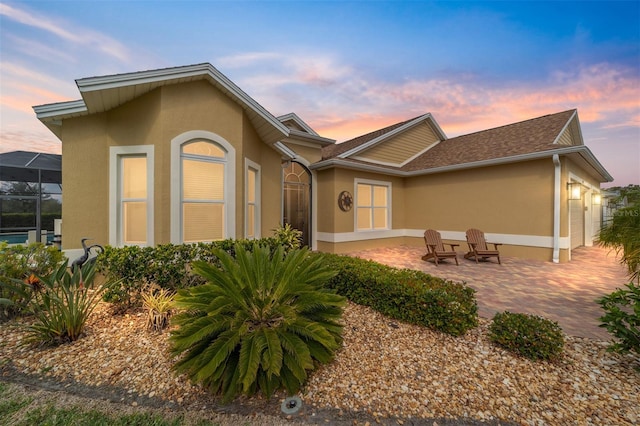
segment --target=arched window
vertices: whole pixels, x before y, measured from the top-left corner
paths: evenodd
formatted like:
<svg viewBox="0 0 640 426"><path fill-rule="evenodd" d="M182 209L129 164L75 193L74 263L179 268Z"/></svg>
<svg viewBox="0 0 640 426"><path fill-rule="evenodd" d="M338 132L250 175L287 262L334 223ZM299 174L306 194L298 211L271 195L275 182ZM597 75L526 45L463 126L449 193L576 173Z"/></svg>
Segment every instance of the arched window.
<svg viewBox="0 0 640 426"><path fill-rule="evenodd" d="M283 169L284 192L283 221L284 224L289 224L295 229L302 231L302 245L310 245L311 237L311 185L312 181L311 174L305 166L299 163L291 162Z"/></svg>
<svg viewBox="0 0 640 426"><path fill-rule="evenodd" d="M172 141L172 194L171 241L175 243L188 243L212 241L235 237L234 168L235 162L234 149L228 142L216 134L200 131L184 133Z"/></svg>

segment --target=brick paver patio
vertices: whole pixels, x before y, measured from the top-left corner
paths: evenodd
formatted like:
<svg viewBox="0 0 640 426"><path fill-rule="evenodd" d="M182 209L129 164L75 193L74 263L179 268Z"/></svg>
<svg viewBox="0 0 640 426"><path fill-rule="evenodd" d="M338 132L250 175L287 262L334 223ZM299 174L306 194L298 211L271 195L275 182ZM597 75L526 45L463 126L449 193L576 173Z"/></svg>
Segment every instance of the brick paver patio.
<svg viewBox="0 0 640 426"><path fill-rule="evenodd" d="M607 294L629 282L624 266L619 263L615 253L600 247L583 247L573 250L571 262L561 264L516 258L502 257L502 266L494 259L477 264L472 260L464 259L462 250L459 256L460 267L453 260L445 261L436 267L433 261L425 262L421 258L425 252L424 248L403 246L392 248L373 249L355 252L350 255L373 260L390 266L420 270L435 276L456 281L463 281L476 290L480 317L491 318L496 312L505 310L540 315L558 322L566 334L610 341L611 337L604 329L598 327L598 319L604 312L594 300Z"/></svg>

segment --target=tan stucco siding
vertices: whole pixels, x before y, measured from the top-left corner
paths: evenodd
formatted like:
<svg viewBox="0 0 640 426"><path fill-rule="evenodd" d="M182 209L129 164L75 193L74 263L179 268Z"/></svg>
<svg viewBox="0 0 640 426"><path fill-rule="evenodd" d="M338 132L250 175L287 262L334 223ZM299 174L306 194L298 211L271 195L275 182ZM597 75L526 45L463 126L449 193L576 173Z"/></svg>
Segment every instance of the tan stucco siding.
<svg viewBox="0 0 640 426"><path fill-rule="evenodd" d="M154 140L156 160L156 179L161 180L155 184L155 239L157 244L170 242L170 212L171 164L170 143L173 138L188 131L197 130L209 131L220 135L236 149L236 187L242 189L236 192L236 210L235 225L237 237L243 235L242 221L244 217L243 200L243 190L244 186L242 146L244 114L242 108L236 103L205 81L197 81L185 84L165 86L161 88L161 112L155 125L159 129L159 136Z"/></svg>
<svg viewBox="0 0 640 426"><path fill-rule="evenodd" d="M80 248L80 239L85 237L93 239L92 243L105 244L108 240L108 196L109 192L108 183L109 167L108 162L109 154L106 115L99 115L68 120L63 123L62 134L64 142L62 146L63 163L62 172L63 197L62 210L62 245L63 249Z"/></svg>
<svg viewBox="0 0 640 426"><path fill-rule="evenodd" d="M204 130L216 133L224 138L238 149L241 145L243 130L243 110L239 105L205 81L198 81L190 83L162 87L162 109L163 113L161 122L163 133L169 140L178 135L191 130Z"/></svg>
<svg viewBox="0 0 640 426"><path fill-rule="evenodd" d="M338 194L343 190L347 190L351 192L353 190L347 188L346 182L337 182L335 177L337 170L333 169L325 170L317 171L317 186L316 190L317 194L317 228L318 232L333 232L338 229L337 224L338 217L343 224L342 228L347 232L348 227L345 223L353 223L353 209L349 212L341 212L337 205Z"/></svg>
<svg viewBox="0 0 640 426"><path fill-rule="evenodd" d="M177 85L168 85L141 96L108 112L64 121L62 138L64 199L63 206L63 247L67 249L80 247L80 237L93 237L96 243L109 244L109 150L110 146L141 145L152 145L155 165L154 176L154 242L158 244L170 242L171 152L171 140L177 136L192 130L208 131L221 136L235 148L236 206L235 221L236 237L244 237L244 156L261 165L263 186L269 195L263 193L261 215L266 222L262 227L263 234L266 227L273 228L279 222L281 198L278 188L281 184L279 155L261 141L240 106L208 83L201 81Z"/></svg>
<svg viewBox="0 0 640 426"><path fill-rule="evenodd" d="M405 196L408 201L405 214L408 229L425 229L429 228L448 231L465 231L469 228L477 228L489 233L544 236L553 236L553 215L554 171L551 159L445 173L407 179Z"/></svg>
<svg viewBox="0 0 640 426"><path fill-rule="evenodd" d="M391 197L392 202L391 209L391 229L401 229L404 225L404 194L403 190L404 184L402 179L373 173L369 173L343 169L332 169L318 172L318 231L332 233L348 233L355 232L355 202L356 204L355 183L356 179L363 179L391 183L392 190ZM349 191L354 198L354 205L350 211L344 212L338 207L338 196L343 191Z"/></svg>
<svg viewBox="0 0 640 426"><path fill-rule="evenodd" d="M290 142L285 142L284 145L299 155L310 164L320 161L322 158L322 152L320 147L312 147Z"/></svg>
<svg viewBox="0 0 640 426"><path fill-rule="evenodd" d="M374 162L379 162L387 164L401 164L412 157L439 141L438 138L429 125L423 122L418 125L383 143L377 145L359 154L356 158Z"/></svg>
<svg viewBox="0 0 640 426"><path fill-rule="evenodd" d="M261 220L261 236L271 236L273 231L282 221L282 178L281 155L270 146L262 142L245 114L243 125L244 142L242 149L242 156L252 161L260 166L261 196L260 216ZM244 164L237 171L242 175L238 177L237 196L240 197L237 212L237 237L245 237L245 197L244 188L246 188Z"/></svg>

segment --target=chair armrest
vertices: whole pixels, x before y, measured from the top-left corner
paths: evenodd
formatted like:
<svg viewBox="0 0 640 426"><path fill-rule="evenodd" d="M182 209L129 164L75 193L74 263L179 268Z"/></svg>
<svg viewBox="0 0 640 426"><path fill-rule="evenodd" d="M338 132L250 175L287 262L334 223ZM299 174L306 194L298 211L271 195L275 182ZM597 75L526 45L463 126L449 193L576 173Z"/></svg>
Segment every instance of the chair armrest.
<svg viewBox="0 0 640 426"><path fill-rule="evenodd" d="M446 243L448 244L444 244L449 246L451 247L451 251L455 251L454 247L455 249L455 247L459 247L459 244L450 244Z"/></svg>
<svg viewBox="0 0 640 426"><path fill-rule="evenodd" d="M498 246L503 245L502 243L488 243L486 244L490 244L494 245L494 249L497 250L498 250Z"/></svg>

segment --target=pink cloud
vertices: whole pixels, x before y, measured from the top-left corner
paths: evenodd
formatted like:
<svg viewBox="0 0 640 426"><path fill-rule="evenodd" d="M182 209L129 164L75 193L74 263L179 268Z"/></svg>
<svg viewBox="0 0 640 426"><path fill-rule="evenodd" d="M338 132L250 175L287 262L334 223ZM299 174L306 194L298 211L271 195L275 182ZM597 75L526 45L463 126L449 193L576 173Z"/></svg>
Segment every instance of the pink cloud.
<svg viewBox="0 0 640 426"><path fill-rule="evenodd" d="M331 110L339 112L335 119L337 126L332 126L326 116L327 110L311 114L307 119L311 124L320 123L318 127L342 141L359 135L355 131L366 126L367 121L372 125L365 132L379 128L379 117L397 117L399 121L427 112L431 112L449 136L477 131L564 110L578 108L581 123L599 123L601 127L640 126L640 79L629 70L617 69L608 64L600 64L568 73L557 73L539 85L526 84L508 87L486 88L481 82L471 81L458 82L444 79L406 81L396 85L388 83L370 83L363 92L353 98L349 105L351 111L338 105ZM359 125L350 126L342 124L342 120L354 120ZM362 118L361 114L367 109L369 113L373 119Z"/></svg>

